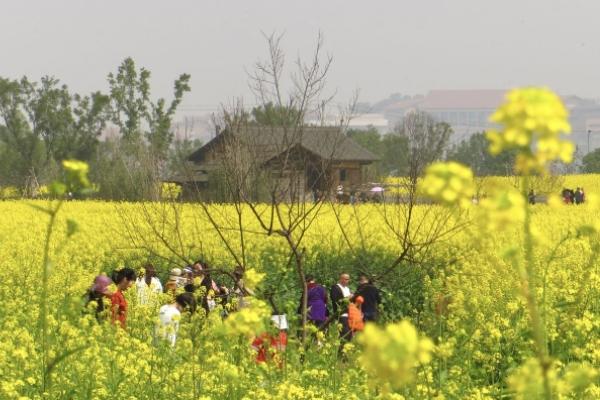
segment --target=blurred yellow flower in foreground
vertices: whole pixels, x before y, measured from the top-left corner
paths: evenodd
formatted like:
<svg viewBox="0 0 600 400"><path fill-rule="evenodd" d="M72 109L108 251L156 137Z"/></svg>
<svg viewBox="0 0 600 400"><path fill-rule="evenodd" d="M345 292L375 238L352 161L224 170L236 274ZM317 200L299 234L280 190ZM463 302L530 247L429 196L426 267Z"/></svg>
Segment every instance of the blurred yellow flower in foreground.
<svg viewBox="0 0 600 400"><path fill-rule="evenodd" d="M439 162L430 165L427 169L425 177L422 182L421 186L423 191L430 197L444 204L449 205L457 204L464 208L471 204L471 199L474 193L473 173L471 169L459 163L453 162Z"/></svg>
<svg viewBox="0 0 600 400"><path fill-rule="evenodd" d="M501 131L491 130L486 135L490 143L490 153L495 154L508 150L518 150L515 167L517 172L528 173L544 171L548 163L555 160L560 160L564 162L571 162L574 149L574 144L559 137L561 133L568 134L572 130L568 121L568 112L558 95L548 89L531 87L511 90L506 96L506 100L491 117L491 121L504 126Z"/></svg>
<svg viewBox="0 0 600 400"><path fill-rule="evenodd" d="M68 184L74 187L79 189L86 188L90 187L90 183L88 179L89 167L87 163L81 161L75 160L66 160L62 162L63 168L66 174L66 180Z"/></svg>
<svg viewBox="0 0 600 400"><path fill-rule="evenodd" d="M403 321L399 323L389 324L383 328L368 323L362 335L358 337L358 341L363 347L363 352L361 356L361 363L369 374L383 385L389 384L393 389L397 389L410 382L414 379L413 368L420 364L427 364L431 359L431 353L434 348L433 342L429 338L420 337L415 327L409 321Z"/></svg>

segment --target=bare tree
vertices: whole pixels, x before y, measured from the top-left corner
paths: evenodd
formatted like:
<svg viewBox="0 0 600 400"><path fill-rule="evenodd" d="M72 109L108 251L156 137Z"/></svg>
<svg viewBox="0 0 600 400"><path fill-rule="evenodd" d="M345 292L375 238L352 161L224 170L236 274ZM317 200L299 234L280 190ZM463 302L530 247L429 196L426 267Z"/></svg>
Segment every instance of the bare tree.
<svg viewBox="0 0 600 400"><path fill-rule="evenodd" d="M318 216L331 188L331 171L335 159L346 138L339 126L316 130L305 125L306 115L319 113L333 97L323 95L333 57L323 54L323 38L319 34L314 52L307 62L299 58L295 62L295 67L288 80L283 78L286 73L285 55L281 46L282 35L265 35L268 48L267 60L257 62L249 74L250 86L258 103L251 114L246 111L241 101L223 107L216 124L220 129L216 138L206 146L205 164L219 170L236 213L228 215L235 220L230 226L236 226L240 236L233 247L223 231L228 228L222 225L227 216L219 215L219 208L205 202L200 202L200 207L240 266L245 268L247 256L245 236L252 233L283 240L288 250L289 267L294 269L303 291L302 318L302 340L306 340L307 304L305 270L306 249L302 245L305 235ZM248 221L254 221L259 231L248 231ZM270 301L274 293L264 293Z"/></svg>
<svg viewBox="0 0 600 400"><path fill-rule="evenodd" d="M257 62L249 74L249 82L258 104L250 113L240 99L224 106L214 120L217 135L191 157L196 162L186 165L187 181L200 183L187 188L195 190L199 212L193 217L200 223L209 224L225 247L237 269L244 271L250 261L247 246L250 237L258 235L268 240L282 240L287 250L288 267L295 273L303 290L302 319L302 340L306 340L307 304L305 270L306 249L302 246L305 235L318 216L331 190L331 172L349 140L344 134L341 126L318 128L306 126L305 117L323 112L333 97L323 95L332 57L324 54L322 35L318 36L315 49L308 62L298 58L291 73L287 72L284 53L281 47L282 35L266 35L268 54L267 60ZM174 220L181 218L178 205L144 205L144 222L148 227L149 237L141 238L133 223L128 223L132 243L153 253L169 254L168 259L182 262L189 259L199 249L186 247L185 240L180 238L181 225ZM219 199L228 203L227 208L218 202L210 186L217 182L222 195ZM266 297L276 310L273 290L258 294ZM348 120L344 116L340 124Z"/></svg>
<svg viewBox="0 0 600 400"><path fill-rule="evenodd" d="M345 206L338 204L331 204L345 244L357 262L362 271L374 281L383 281L393 273L398 273L405 277L410 271L407 266L418 268L431 264L434 259L433 255L436 245L448 239L468 225L467 220L462 218L462 211L429 204L420 196L419 183L427 165L442 158L452 132L448 124L435 122L432 117L422 112L409 113L397 128L395 133L405 136L409 145L408 154L408 166L404 176L398 179L395 184L386 186L389 192L383 202L367 207L359 205ZM376 273L368 256L382 246L378 241L382 236L387 239L386 248L393 248L394 258L386 265L378 265ZM449 265L457 260L442 260L443 265Z"/></svg>

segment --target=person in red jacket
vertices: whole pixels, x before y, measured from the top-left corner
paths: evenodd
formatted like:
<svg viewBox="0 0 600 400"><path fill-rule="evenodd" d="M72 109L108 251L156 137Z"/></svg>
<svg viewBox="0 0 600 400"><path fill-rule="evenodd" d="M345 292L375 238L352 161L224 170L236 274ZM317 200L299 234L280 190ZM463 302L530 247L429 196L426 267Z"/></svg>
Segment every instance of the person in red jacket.
<svg viewBox="0 0 600 400"><path fill-rule="evenodd" d="M252 348L257 351L256 360L257 363L263 363L274 360L280 368L282 368L284 359L283 354L285 352L287 345L287 331L288 327L286 315L273 315L271 319L278 333L273 333L265 332L255 338L252 344Z"/></svg>
<svg viewBox="0 0 600 400"><path fill-rule="evenodd" d="M134 270L130 268L124 268L113 273L113 281L117 287L117 289L111 297L112 322L119 325L122 329L126 327L127 314L128 304L123 294L136 280L136 275Z"/></svg>

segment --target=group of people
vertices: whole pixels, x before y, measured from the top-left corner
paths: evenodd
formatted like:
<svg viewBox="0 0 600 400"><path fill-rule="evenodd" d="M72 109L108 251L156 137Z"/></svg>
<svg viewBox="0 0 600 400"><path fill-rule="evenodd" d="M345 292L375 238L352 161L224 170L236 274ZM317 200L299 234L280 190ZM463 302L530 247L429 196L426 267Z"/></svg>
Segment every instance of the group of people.
<svg viewBox="0 0 600 400"><path fill-rule="evenodd" d="M372 191L358 190L352 189L348 191L341 184L336 188L335 197L336 202L343 204L350 204L367 203L371 202L376 203L381 203L383 200L383 188L379 187L380 191Z"/></svg>
<svg viewBox="0 0 600 400"><path fill-rule="evenodd" d="M173 302L160 306L158 318L159 323L156 328L156 336L167 340L174 346L182 312L194 313L198 305L204 309L207 313L215 308L219 296L221 304L226 304L231 294L241 297L250 294L249 290L244 287L241 269L235 269L234 274L236 282L233 288L229 289L223 285L219 285L211 278L208 264L201 261L197 262L182 269L176 267L170 271L169 278L164 286L157 276L155 267L151 264L145 264L143 276L138 276L132 268L124 268L113 273L111 278L106 275L98 275L86 296L86 307L91 307L99 321L109 318L112 323L126 329L129 304L124 294L131 286L136 285L137 303L141 305L147 305L151 304L159 299L158 295L164 292L172 295ZM116 290L111 290L113 283Z"/></svg>
<svg viewBox="0 0 600 400"><path fill-rule="evenodd" d="M576 190L565 188L562 191L562 197L565 204L583 204L585 201L585 192L583 187L577 187Z"/></svg>
<svg viewBox="0 0 600 400"><path fill-rule="evenodd" d="M172 269L164 286L157 276L154 266L150 264L144 265L144 275L138 276L132 268L124 268L114 272L111 278L105 275L97 276L87 294L87 304L95 313L96 318L100 321L107 319L119 327L126 329L129 304L123 293L135 284L138 304L143 305L155 304L161 293L171 293L173 301L160 307L155 332L155 336L175 345L181 316L184 312L194 313L199 305L208 313L215 309L217 304L226 305L232 296L236 296L238 309L244 306L247 302L244 297L253 295L252 291L243 285L243 269L237 267L233 274L235 283L232 289L217 283L211 278L209 264L199 261L182 269L176 268ZM361 275L355 293L349 288L350 276L346 273L341 273L337 282L328 290L316 281L313 276L306 276L307 292L307 322L315 326L316 331L326 331L332 322L340 326L341 351L345 343L351 340L356 333L364 329L365 321L377 321L379 305L381 301L380 293L366 275ZM272 321L277 334L262 333L257 335L252 345L257 351L256 362L266 362L274 353L267 353L267 348L280 352L286 349L288 324L286 315L273 315ZM222 316L226 318L227 306L221 308ZM301 312L305 300L301 298L299 310Z"/></svg>
<svg viewBox="0 0 600 400"><path fill-rule="evenodd" d="M367 321L377 321L381 299L380 291L366 275L361 275L356 291L352 292L350 285L350 276L346 273L341 273L337 282L328 290L323 286L311 275L306 275L306 298L307 322L315 328L315 340L318 346L321 346L320 336L319 332L324 332L332 325L340 328L339 333L340 342L339 355L343 357L343 351L345 344L352 340L356 333L363 330ZM262 362L274 361L277 365L282 366L282 352L286 350L288 325L286 315L273 315L271 319L276 332L265 332L254 339L252 346L257 352L256 362ZM304 306L304 297L301 296L297 314L301 314Z"/></svg>
<svg viewBox="0 0 600 400"><path fill-rule="evenodd" d="M326 289L318 283L313 276L307 276L307 320L319 330L325 330L331 322L337 322L341 325L340 338L343 343L351 340L355 333L364 330L364 322L377 320L381 298L379 290L366 275L360 275L359 283L355 292L350 289L350 276L346 273L340 273L338 282L329 288L329 297ZM299 311L303 305L304 300L301 298ZM331 304L331 312L328 305Z"/></svg>

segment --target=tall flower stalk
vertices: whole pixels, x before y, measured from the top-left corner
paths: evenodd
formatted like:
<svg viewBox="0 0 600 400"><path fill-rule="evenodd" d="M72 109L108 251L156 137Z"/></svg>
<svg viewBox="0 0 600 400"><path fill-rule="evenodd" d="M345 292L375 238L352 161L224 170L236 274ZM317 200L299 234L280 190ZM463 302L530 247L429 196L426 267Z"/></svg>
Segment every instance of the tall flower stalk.
<svg viewBox="0 0 600 400"><path fill-rule="evenodd" d="M571 163L574 147L572 143L561 138L561 134L568 134L572 130L568 121L568 113L561 100L556 94L545 88L526 88L511 90L506 96L506 100L491 117L491 121L502 126L502 130L488 132L487 136L490 141L490 152L495 155L503 151L517 150L515 170L521 177L521 194L525 200L530 192L530 179L533 174L548 174L548 163L557 160ZM549 399L553 397L549 375L552 364L548 350L545 324L540 314L536 294L536 283L534 267L534 246L531 228L531 208L528 201L523 201L524 212L523 227L523 235L524 254L522 262L516 262L519 275L521 295L526 300L537 357L542 373L544 393L544 398Z"/></svg>
<svg viewBox="0 0 600 400"><path fill-rule="evenodd" d="M520 177L520 192L513 190L500 191L490 199L485 199L481 204L486 217L489 221L488 228L494 229L506 224L507 219L514 223L520 223L523 230L522 257L518 256L519 252L514 248L507 253L518 273L520 292L526 303L536 354L543 380L543 397L548 400L553 398L550 376L552 362L548 349L545 323L540 313L536 292L536 281L534 263L534 238L532 234L532 219L531 206L527 200L531 189L531 176L548 174L549 163L558 160L565 162L571 162L574 149L573 143L563 139L560 135L570 133L567 111L559 97L548 89L542 88L524 88L513 90L507 93L506 100L491 117L491 121L499 125L502 129L489 131L486 136L490 142L489 150L494 156L504 151L516 151L514 170ZM427 194L443 204L467 206L467 201L473 193L472 184L472 175L469 170L454 163L438 163L429 167L423 185Z"/></svg>
<svg viewBox="0 0 600 400"><path fill-rule="evenodd" d="M53 198L50 199L47 207L40 207L34 204L35 208L47 214L49 218L46 230L42 268L39 323L41 334L42 364L41 375L41 391L43 395L50 387L50 375L53 368L69 353L63 353L52 360L49 359L48 310L48 290L51 265L51 252L50 248L58 214L67 196L71 196L88 191L91 186L87 176L89 168L86 163L74 160L66 160L62 162L63 172L63 179L52 183L50 187L50 193ZM67 220L67 238L77 231L75 221Z"/></svg>

